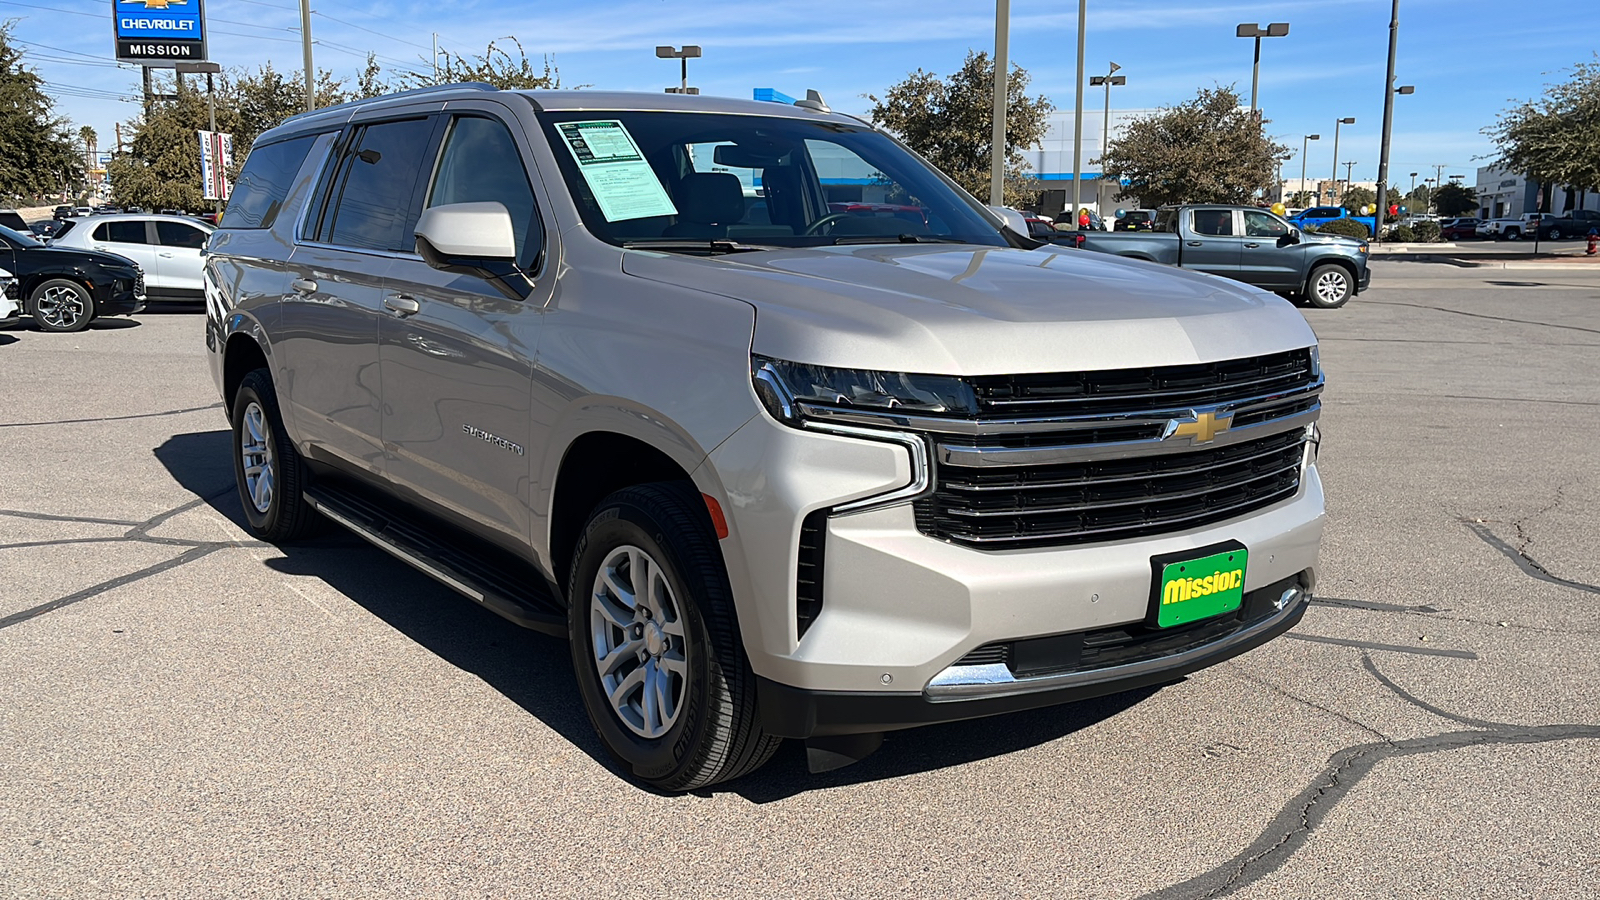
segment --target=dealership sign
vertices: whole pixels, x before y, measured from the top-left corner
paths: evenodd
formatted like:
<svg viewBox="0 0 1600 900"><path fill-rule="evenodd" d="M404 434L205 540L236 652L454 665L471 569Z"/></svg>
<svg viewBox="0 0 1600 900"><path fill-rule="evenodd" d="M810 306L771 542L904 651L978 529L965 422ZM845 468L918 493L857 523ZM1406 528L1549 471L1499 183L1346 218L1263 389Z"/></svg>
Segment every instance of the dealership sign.
<svg viewBox="0 0 1600 900"><path fill-rule="evenodd" d="M113 0L114 28L117 60L159 67L170 67L179 61L203 61L207 59L204 18L202 0Z"/></svg>
<svg viewBox="0 0 1600 900"><path fill-rule="evenodd" d="M231 193L231 186L226 173L232 162L232 134L201 130L197 132L201 151L201 173L203 198L207 200L227 200Z"/></svg>

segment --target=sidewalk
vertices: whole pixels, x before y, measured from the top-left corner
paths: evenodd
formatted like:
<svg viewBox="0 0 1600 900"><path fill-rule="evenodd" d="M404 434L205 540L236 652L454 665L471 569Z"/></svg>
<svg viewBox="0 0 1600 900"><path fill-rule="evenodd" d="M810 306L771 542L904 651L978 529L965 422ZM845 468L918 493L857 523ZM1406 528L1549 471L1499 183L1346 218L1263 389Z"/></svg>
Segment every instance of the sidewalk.
<svg viewBox="0 0 1600 900"><path fill-rule="evenodd" d="M1585 256L1586 241L1539 242L1536 254L1534 241L1517 243L1495 243L1485 242L1395 243L1371 244L1371 254L1374 259L1389 257L1417 262L1446 261L1456 266L1498 269L1526 269L1571 270L1575 267L1600 266L1600 256Z"/></svg>

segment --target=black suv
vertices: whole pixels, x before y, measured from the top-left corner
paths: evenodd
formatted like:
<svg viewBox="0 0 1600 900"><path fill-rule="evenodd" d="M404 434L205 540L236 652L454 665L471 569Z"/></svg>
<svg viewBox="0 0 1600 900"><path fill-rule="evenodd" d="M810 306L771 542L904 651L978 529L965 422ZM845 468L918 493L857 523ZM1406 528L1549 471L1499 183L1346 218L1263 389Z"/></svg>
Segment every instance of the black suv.
<svg viewBox="0 0 1600 900"><path fill-rule="evenodd" d="M70 332L83 330L96 316L135 314L145 308L144 274L136 264L122 257L103 252L49 247L29 235L0 226L0 269L11 273L14 279L5 287L9 295L20 302L42 331Z"/></svg>

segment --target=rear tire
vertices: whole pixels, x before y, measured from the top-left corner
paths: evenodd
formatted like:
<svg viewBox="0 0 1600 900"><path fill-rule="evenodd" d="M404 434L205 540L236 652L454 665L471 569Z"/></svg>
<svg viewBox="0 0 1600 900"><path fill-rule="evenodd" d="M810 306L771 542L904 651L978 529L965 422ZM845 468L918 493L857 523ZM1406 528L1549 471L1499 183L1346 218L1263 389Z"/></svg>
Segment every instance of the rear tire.
<svg viewBox="0 0 1600 900"><path fill-rule="evenodd" d="M94 317L95 309L92 297L84 286L68 279L56 278L41 283L31 294L28 301L28 311L41 331L56 333L66 333L83 331Z"/></svg>
<svg viewBox="0 0 1600 900"><path fill-rule="evenodd" d="M1559 227L1551 227L1548 232L1547 239L1553 241L1561 240L1563 236Z"/></svg>
<svg viewBox="0 0 1600 900"><path fill-rule="evenodd" d="M664 482L631 487L612 494L595 507L576 549L569 584L569 642L579 691L590 720L610 754L640 780L664 791L686 791L741 777L766 763L782 742L761 729L756 702L755 679L745 655L721 553L700 496L688 482Z"/></svg>
<svg viewBox="0 0 1600 900"><path fill-rule="evenodd" d="M249 532L259 539L273 543L285 543L309 536L319 530L323 521L305 498L303 491L309 479L309 471L283 426L274 387L268 369L262 368L246 373L232 402L232 444L238 490Z"/></svg>
<svg viewBox="0 0 1600 900"><path fill-rule="evenodd" d="M1310 304L1320 309L1334 309L1343 306L1353 294L1354 288L1353 277L1348 270L1336 264L1324 264L1313 269L1308 278L1304 295Z"/></svg>

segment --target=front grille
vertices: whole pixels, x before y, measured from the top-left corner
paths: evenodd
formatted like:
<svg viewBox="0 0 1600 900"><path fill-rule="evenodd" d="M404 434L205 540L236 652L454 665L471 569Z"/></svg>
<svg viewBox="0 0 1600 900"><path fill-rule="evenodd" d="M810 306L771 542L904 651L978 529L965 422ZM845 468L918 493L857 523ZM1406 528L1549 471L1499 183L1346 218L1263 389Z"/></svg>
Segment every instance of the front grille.
<svg viewBox="0 0 1600 900"><path fill-rule="evenodd" d="M1200 407L1232 403L1259 396L1303 389L1316 381L1310 347L1281 353L1209 363L1149 368L1068 373L980 376L970 379L984 415L1015 417L1076 415L1117 416L1140 413L1153 409Z"/></svg>
<svg viewBox="0 0 1600 900"><path fill-rule="evenodd" d="M983 407L974 428L938 432L934 489L914 502L918 530L933 537L988 550L1061 546L1169 533L1234 518L1294 496L1299 489L1308 423L1320 407L1321 382L1309 348L1259 357L1171 367L1041 375L980 376L970 379ZM1230 416L1228 441L1197 444L1183 437L1162 440L1170 420L1186 418L1197 409Z"/></svg>
<svg viewBox="0 0 1600 900"><path fill-rule="evenodd" d="M144 296L146 292L145 281L145 277L142 269L136 269L136 273L133 285L133 293L137 296Z"/></svg>

